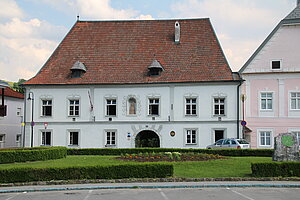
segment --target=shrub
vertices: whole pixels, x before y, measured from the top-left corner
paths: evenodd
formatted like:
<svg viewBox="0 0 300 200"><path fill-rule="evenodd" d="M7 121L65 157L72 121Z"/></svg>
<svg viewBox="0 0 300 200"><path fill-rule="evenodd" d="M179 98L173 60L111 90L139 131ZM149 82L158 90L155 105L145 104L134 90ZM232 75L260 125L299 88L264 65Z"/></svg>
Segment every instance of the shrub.
<svg viewBox="0 0 300 200"><path fill-rule="evenodd" d="M18 168L6 169L0 170L0 182L5 183L40 181L60 180L79 179L111 179L134 178L164 178L173 175L173 165L167 164L129 164L125 165L101 166L72 167L64 168Z"/></svg>
<svg viewBox="0 0 300 200"><path fill-rule="evenodd" d="M247 156L268 157L272 157L273 151L272 149L186 149L164 148L111 148L87 148L85 149L68 149L68 155L112 155L131 154L146 153L146 152L150 153L155 152L155 153L162 152L189 152L202 153L215 154L225 156Z"/></svg>
<svg viewBox="0 0 300 200"><path fill-rule="evenodd" d="M9 149L1 150L0 153L0 164L3 163L23 162L30 161L48 160L52 159L56 159L65 158L67 154L67 149L64 147L51 147L47 148L25 148Z"/></svg>
<svg viewBox="0 0 300 200"><path fill-rule="evenodd" d="M252 163L251 166L252 171L252 175L256 177L276 177L280 176L285 177L289 177L294 176L299 177L300 175L300 162L266 162L262 163Z"/></svg>

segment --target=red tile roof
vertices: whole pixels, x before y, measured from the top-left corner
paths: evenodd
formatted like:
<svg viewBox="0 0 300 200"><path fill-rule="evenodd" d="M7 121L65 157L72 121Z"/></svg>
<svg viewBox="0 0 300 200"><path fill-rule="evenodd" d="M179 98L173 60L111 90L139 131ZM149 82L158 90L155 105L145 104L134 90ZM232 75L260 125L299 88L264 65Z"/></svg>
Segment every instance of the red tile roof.
<svg viewBox="0 0 300 200"><path fill-rule="evenodd" d="M78 21L73 27L42 68L37 75L25 83L25 85L32 84L115 84L138 83L164 83L187 82L214 81L233 81L232 72L227 62L213 29L209 19L188 19L184 20L153 20L111 21ZM87 70L81 78L71 78L71 68L77 60L85 64ZM154 77L147 76L148 68L154 59L158 60L164 69L160 76ZM175 44L174 39L174 34L175 30L174 26L176 21L180 22L180 44Z"/></svg>
<svg viewBox="0 0 300 200"><path fill-rule="evenodd" d="M4 96L18 98L23 99L24 97L24 95L16 91L15 91L12 89L8 87L7 86L4 90ZM0 96L2 96L2 88L0 88Z"/></svg>

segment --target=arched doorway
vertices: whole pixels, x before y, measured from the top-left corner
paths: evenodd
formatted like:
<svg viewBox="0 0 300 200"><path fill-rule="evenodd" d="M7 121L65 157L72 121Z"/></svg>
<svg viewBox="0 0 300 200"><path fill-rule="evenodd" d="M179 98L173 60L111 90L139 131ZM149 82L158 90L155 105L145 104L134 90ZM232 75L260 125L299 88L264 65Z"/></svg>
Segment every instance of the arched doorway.
<svg viewBox="0 0 300 200"><path fill-rule="evenodd" d="M149 130L145 130L138 133L135 139L135 147L152 147L160 147L160 141L159 136L153 131Z"/></svg>

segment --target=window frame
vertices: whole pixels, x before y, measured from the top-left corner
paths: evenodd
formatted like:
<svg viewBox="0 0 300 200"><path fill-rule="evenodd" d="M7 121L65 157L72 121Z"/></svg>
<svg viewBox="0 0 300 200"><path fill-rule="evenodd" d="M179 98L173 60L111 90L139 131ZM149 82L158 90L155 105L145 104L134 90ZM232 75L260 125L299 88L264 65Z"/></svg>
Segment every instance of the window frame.
<svg viewBox="0 0 300 200"><path fill-rule="evenodd" d="M105 147L116 147L117 145L117 130L113 129L109 129L111 130L105 130L105 135L104 133L105 141L104 139L105 143ZM114 144L112 139L113 138L113 134L111 133L114 133Z"/></svg>
<svg viewBox="0 0 300 200"><path fill-rule="evenodd" d="M261 91L259 94L259 101L260 111L273 111L274 105L274 92L270 91ZM265 98L266 102L266 107L264 110L262 107L262 102L263 98ZM272 108L270 108L272 109L268 108L268 100L272 100L271 101L272 105L271 103ZM267 96L267 94L271 94L272 95L271 99ZM262 94L266 94L266 97L263 97L262 98Z"/></svg>
<svg viewBox="0 0 300 200"><path fill-rule="evenodd" d="M41 117L52 117L53 115L53 99L41 99ZM45 106L49 107L51 107L51 114L49 115L44 114L44 107L47 107ZM44 101L48 101L47 102L51 101L51 105L48 104L48 103L45 105L44 106Z"/></svg>
<svg viewBox="0 0 300 200"><path fill-rule="evenodd" d="M52 143L53 139L53 135L52 130L40 130L41 136L40 142L40 146L46 147L50 147L53 146L53 141ZM46 139L44 133L50 133L50 144L46 144L46 141L47 137L46 135Z"/></svg>
<svg viewBox="0 0 300 200"><path fill-rule="evenodd" d="M0 134L0 138L2 138L0 141L0 143L5 143L6 135L7 134Z"/></svg>
<svg viewBox="0 0 300 200"><path fill-rule="evenodd" d="M68 101L68 116L71 117L79 117L81 112L80 110L81 106L80 99L77 98L73 99L69 98ZM74 101L74 103L77 101L78 101L78 105L75 104L71 104L71 101ZM76 107L78 107L78 115L76 115ZM71 114L71 108L72 106L74 110L73 109L73 114Z"/></svg>
<svg viewBox="0 0 300 200"><path fill-rule="evenodd" d="M161 102L159 97L148 97L148 116L160 116L160 106L161 108L160 103ZM152 110L154 109L149 109L153 107L151 106L156 106L156 105L158 106L157 111L158 113L157 114L153 114L153 112ZM158 100L158 103L153 103L149 102L152 100ZM152 112L150 112L151 110Z"/></svg>
<svg viewBox="0 0 300 200"><path fill-rule="evenodd" d="M117 98L105 98L105 116L108 117L116 117L117 115ZM115 106L115 115L111 115L109 112L111 111L109 111L110 109L108 108L112 106ZM115 101L115 104L108 104L108 101Z"/></svg>
<svg viewBox="0 0 300 200"><path fill-rule="evenodd" d="M197 116L198 114L198 98L196 97L185 97L184 99L184 103L185 107L184 105L185 112L185 116ZM187 112L188 108L187 110L187 106L190 106L190 112L192 113L188 114ZM193 108L191 107L195 106L195 113L193 113ZM192 102L192 100L195 100L195 103ZM190 100L190 102L189 103L186 101Z"/></svg>
<svg viewBox="0 0 300 200"><path fill-rule="evenodd" d="M282 70L282 60L278 59L273 59L275 60L271 60L270 63L270 68L273 72L274 69L274 71L278 71ZM278 68L273 68L273 62L279 62L279 66L281 67Z"/></svg>
<svg viewBox="0 0 300 200"><path fill-rule="evenodd" d="M185 128L184 131L185 141L184 139L185 145L189 146L192 145L198 145L198 129L196 128ZM190 136L191 136L189 140L191 141L189 143L188 141L188 137L190 131ZM193 140L193 131L194 133L194 143Z"/></svg>
<svg viewBox="0 0 300 200"><path fill-rule="evenodd" d="M290 110L293 111L300 111L300 91L293 91L289 92L289 94ZM296 103L295 101L295 106L297 107L293 108L292 107L292 100L295 99ZM296 97L292 97L293 92L294 93L296 94ZM298 96L299 93L299 98ZM299 108L298 106L299 104Z"/></svg>
<svg viewBox="0 0 300 200"><path fill-rule="evenodd" d="M262 129L258 130L258 143L260 147L272 147L273 141L273 130L269 129ZM263 136L264 138L264 142L266 143L262 144L262 136L261 134L263 133L270 133L269 139L270 143L271 144L267 144L267 139L266 141L267 136Z"/></svg>
<svg viewBox="0 0 300 200"><path fill-rule="evenodd" d="M226 116L226 97L213 97L213 116ZM221 109L220 108L221 105L225 106L224 107L224 114L220 114ZM219 113L218 111L219 114L216 114L216 105L218 105L218 109ZM224 101L222 104L220 101L222 98ZM216 104L215 100L218 99L218 101Z"/></svg>

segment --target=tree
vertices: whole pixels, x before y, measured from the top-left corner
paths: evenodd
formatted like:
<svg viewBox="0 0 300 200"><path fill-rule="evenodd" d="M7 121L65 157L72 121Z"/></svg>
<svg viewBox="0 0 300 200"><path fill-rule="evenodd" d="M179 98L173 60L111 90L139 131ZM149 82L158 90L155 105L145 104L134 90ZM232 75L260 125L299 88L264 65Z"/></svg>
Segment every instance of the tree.
<svg viewBox="0 0 300 200"><path fill-rule="evenodd" d="M21 93L24 94L24 92L25 92L23 87L20 85L22 84L27 80L24 79L19 79L18 82L13 83L13 84L12 88L16 91Z"/></svg>

